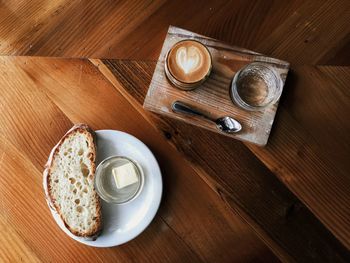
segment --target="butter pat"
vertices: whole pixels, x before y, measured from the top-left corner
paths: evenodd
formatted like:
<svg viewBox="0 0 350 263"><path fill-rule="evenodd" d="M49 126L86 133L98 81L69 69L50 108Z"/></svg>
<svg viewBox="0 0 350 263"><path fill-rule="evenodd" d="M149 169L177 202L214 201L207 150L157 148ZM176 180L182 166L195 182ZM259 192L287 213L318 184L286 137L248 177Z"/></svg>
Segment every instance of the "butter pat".
<svg viewBox="0 0 350 263"><path fill-rule="evenodd" d="M112 171L115 182L116 185L118 189L120 189L132 184L133 184L139 181L134 165L131 163L127 163L118 167L113 168Z"/></svg>

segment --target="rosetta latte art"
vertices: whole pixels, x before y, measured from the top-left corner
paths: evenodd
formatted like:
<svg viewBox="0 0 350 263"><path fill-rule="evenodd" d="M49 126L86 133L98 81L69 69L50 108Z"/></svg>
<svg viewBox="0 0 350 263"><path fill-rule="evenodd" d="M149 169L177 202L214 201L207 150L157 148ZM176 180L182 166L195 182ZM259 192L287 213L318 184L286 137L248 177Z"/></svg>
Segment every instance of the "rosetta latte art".
<svg viewBox="0 0 350 263"><path fill-rule="evenodd" d="M201 67L203 59L200 51L197 47L193 46L188 46L190 47L181 47L177 50L176 55L176 64L183 70L185 74L188 74L195 71L199 68Z"/></svg>

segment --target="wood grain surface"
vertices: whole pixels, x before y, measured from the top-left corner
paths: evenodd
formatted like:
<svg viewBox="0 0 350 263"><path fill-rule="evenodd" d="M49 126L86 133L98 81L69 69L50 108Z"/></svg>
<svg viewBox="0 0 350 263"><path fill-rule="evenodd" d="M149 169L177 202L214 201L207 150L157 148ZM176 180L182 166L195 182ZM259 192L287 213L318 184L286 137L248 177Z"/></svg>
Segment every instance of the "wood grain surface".
<svg viewBox="0 0 350 263"><path fill-rule="evenodd" d="M263 147L267 143L278 105L279 100L261 110L255 111L250 111L244 110L232 102L230 91L230 86L233 78L238 71L243 67L253 62L259 62L272 68L281 79L282 84L281 91L282 92L289 68L289 63L284 61L269 57L238 47L231 46L217 40L205 37L181 28L170 26L151 80L143 105L145 109L198 126L220 134L258 145ZM213 68L211 73L207 80L194 90L186 91L181 90L173 86L166 76L164 68L167 54L173 45L178 42L188 39L193 39L202 43L207 47L211 55ZM237 133L224 133L219 130L214 122L209 122L200 118L182 114L176 113L172 111L172 104L178 100L205 113L212 119L218 119L225 116L231 116L242 125L242 130Z"/></svg>
<svg viewBox="0 0 350 263"><path fill-rule="evenodd" d="M54 59L21 57L0 57L0 231L0 262L66 262L79 261L116 262L259 262L290 261L306 262L347 261L350 246L349 117L349 67L350 55L350 0L299 0L165 1L124 1L84 0L80 1L6 0L0 2L0 55L12 55L128 59L123 61L111 60ZM151 225L138 238L117 248L97 249L83 246L68 238L55 224L46 206L41 186L41 173L48 154L58 140L74 122L86 122L95 129L106 128L124 130L143 140L155 154L160 163L163 174L165 195L158 213ZM143 110L142 103L152 76L169 25L173 25L238 46L290 62L291 68L267 148L263 149L193 127L181 122L159 117Z"/></svg>
<svg viewBox="0 0 350 263"><path fill-rule="evenodd" d="M316 64L349 65L350 2L346 0L294 0L290 1L256 0L248 1L236 0L228 1L224 0L194 1L137 0L125 1L86 0L78 1L59 0L52 2L41 0L32 1L16 0L0 1L0 55L24 55L103 58L129 58L149 60L158 58L169 25L173 25L235 45L247 48L269 56L276 57L294 64Z"/></svg>
<svg viewBox="0 0 350 263"><path fill-rule="evenodd" d="M350 219L349 206L350 195L349 190L350 181L346 175L350 170L349 165L341 163L343 169L337 173L332 173L336 163L348 157L349 138L345 136L350 130L349 125L336 124L335 127L342 127L344 134L341 138L346 149L338 151L339 159L325 154L309 136L297 136L303 133L303 129L290 120L286 112L282 111L281 115L287 115L278 125L278 134L273 133L271 142L264 148L246 144L253 153L246 152L243 145L238 142L181 122L158 116L152 116L151 120L166 136L171 143L191 161L194 168L219 196L234 209L238 209L241 216L247 220L261 237L269 244L272 249L284 259L300 261L334 261L337 257L330 251L334 249L346 258L349 259L349 236L348 223ZM147 84L151 79L155 63L108 60L103 60L106 67L100 64L101 71L111 78L116 77L128 94L142 103L148 88ZM327 75L327 67L321 67L324 89L341 90L346 93L349 68L338 68L340 80L335 84ZM312 91L309 96L307 88L311 83L303 82L293 86L308 98L312 94L318 97L317 103L339 103L336 99L330 100L331 96L322 96L322 90ZM317 68L303 66L293 74L307 80ZM340 245L317 219L297 198L302 200L345 246ZM339 112L333 112L336 116L344 112L350 112L349 105L344 103L330 108ZM328 136L336 136L337 130L328 129ZM294 191L296 197L292 195L283 185ZM288 107L282 99L281 107ZM330 124L337 121L327 118ZM335 165L326 166L331 161ZM110 70L114 74L107 74ZM275 175L281 180L276 180ZM331 181L330 176L335 177Z"/></svg>
<svg viewBox="0 0 350 263"><path fill-rule="evenodd" d="M234 259L242 262L257 261L277 261L273 255L236 213L232 212L221 200L200 178L192 167L167 142L115 88L96 68L91 62L77 59L62 59L15 57L1 57L0 62L0 85L1 89L0 108L2 115L0 122L0 206L1 212L0 225L4 232L2 236L1 261L51 261L58 262L75 260L80 261L92 259L99 262L154 262L158 260L165 262L230 262ZM115 129L127 132L139 138L149 146L160 163L164 182L164 194L159 213L147 230L134 240L117 248L101 249L87 247L72 240L61 231L54 221L46 204L42 184L42 170L51 149L64 133L76 122L89 123L93 129Z"/></svg>

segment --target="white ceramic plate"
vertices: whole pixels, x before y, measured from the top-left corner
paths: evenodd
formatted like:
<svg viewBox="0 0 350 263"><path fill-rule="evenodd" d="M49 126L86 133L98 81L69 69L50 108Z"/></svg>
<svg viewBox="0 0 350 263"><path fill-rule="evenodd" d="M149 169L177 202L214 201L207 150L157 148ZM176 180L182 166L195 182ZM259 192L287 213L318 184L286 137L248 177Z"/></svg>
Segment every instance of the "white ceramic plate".
<svg viewBox="0 0 350 263"><path fill-rule="evenodd" d="M136 161L143 168L145 179L144 186L140 194L133 200L125 204L109 204L101 200L102 204L103 222L104 226L102 234L94 241L87 240L74 236L64 225L58 214L51 210L53 216L56 222L64 232L72 238L86 245L97 247L110 247L119 245L129 241L139 235L150 223L154 217L159 207L162 193L162 180L159 166L154 156L145 144L133 136L123 132L111 130L100 130L96 131L97 137L97 165L104 159L110 156L116 155L125 156Z"/></svg>

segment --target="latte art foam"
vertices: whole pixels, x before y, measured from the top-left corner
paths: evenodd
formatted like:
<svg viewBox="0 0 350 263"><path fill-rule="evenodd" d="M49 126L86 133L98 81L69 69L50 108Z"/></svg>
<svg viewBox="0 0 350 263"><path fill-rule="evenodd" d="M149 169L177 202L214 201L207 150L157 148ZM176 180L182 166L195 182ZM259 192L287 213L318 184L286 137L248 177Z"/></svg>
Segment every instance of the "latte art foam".
<svg viewBox="0 0 350 263"><path fill-rule="evenodd" d="M192 87L198 85L204 81L209 74L211 70L212 65L211 56L208 49L201 43L197 41L191 40L185 40L177 43L172 47L168 53L166 60L166 73L169 79L172 83L178 87L182 88L181 83L187 87L184 89L188 89L188 84Z"/></svg>
<svg viewBox="0 0 350 263"><path fill-rule="evenodd" d="M185 74L188 74L192 72L197 70L202 65L203 61L203 56L199 49L194 46L190 46L188 47L181 47L177 50L176 55L176 64L183 70Z"/></svg>

